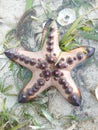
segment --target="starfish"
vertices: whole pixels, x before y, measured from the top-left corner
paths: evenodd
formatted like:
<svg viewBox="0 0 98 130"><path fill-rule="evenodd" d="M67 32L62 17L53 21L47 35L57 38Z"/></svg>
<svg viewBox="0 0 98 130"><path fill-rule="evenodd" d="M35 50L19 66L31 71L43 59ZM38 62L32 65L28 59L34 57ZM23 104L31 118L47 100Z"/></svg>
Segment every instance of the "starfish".
<svg viewBox="0 0 98 130"><path fill-rule="evenodd" d="M63 96L67 101L75 106L80 106L82 98L81 99L81 94L79 89L74 82L74 81L71 76L71 73L72 69L80 63L82 62L93 55L95 51L95 48L88 46L81 46L74 49L70 51L66 52L61 51L61 50L59 47L59 37L58 28L56 23L53 19L49 19L46 23L43 29L42 34L42 38L41 43L44 43L42 49L41 49L37 52L33 52L24 50L17 48L10 49L5 51L5 55L10 59L15 62L25 67L30 70L33 74L32 78L31 79L27 84L27 85L23 87L23 88L20 92L18 98L18 102L21 103L25 103L34 98L42 92L51 86L53 86L57 88L57 89Z"/></svg>

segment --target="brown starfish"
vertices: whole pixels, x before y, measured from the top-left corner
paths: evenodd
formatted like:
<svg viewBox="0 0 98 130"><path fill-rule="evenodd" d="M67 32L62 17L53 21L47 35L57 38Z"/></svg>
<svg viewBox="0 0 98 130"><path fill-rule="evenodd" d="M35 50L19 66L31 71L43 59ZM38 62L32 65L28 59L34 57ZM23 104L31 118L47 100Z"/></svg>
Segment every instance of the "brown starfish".
<svg viewBox="0 0 98 130"><path fill-rule="evenodd" d="M57 88L67 101L76 106L79 106L81 103L81 95L79 90L75 84L71 77L71 70L78 64L82 62L86 59L93 55L95 50L93 47L86 46L82 46L72 50L68 52L63 52L61 53L61 51L59 47L58 30L57 25L55 21L51 19L49 19L45 25L43 30L42 37L43 48L37 52L32 52L21 50L17 48L8 50L5 51L5 55L13 61L29 69L33 74L33 76L27 85L23 87L18 97L18 101L21 103L27 102L28 101L34 98L43 91L51 86L53 86ZM84 50L84 48L86 50L86 54ZM59 56L59 61L58 59Z"/></svg>

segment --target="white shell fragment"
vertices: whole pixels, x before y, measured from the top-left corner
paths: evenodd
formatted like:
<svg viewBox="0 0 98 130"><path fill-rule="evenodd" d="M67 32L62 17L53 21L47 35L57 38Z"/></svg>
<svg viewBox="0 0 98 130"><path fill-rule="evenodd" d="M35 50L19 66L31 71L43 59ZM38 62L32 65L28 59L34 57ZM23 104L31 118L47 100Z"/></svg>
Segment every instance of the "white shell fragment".
<svg viewBox="0 0 98 130"><path fill-rule="evenodd" d="M57 20L57 21L61 26L65 26L72 23L76 20L76 14L74 10L69 8L64 8L66 9L61 10L58 15Z"/></svg>
<svg viewBox="0 0 98 130"><path fill-rule="evenodd" d="M98 99L98 85L95 90L95 94L97 101Z"/></svg>

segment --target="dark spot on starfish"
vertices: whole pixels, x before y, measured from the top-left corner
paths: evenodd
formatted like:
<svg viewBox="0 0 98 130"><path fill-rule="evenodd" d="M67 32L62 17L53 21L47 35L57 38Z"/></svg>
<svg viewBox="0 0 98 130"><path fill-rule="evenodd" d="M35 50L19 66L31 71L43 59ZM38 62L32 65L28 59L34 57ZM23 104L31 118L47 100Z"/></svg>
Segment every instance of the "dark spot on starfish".
<svg viewBox="0 0 98 130"><path fill-rule="evenodd" d="M53 51L53 46L48 46L47 49L48 53L49 52Z"/></svg>
<svg viewBox="0 0 98 130"><path fill-rule="evenodd" d="M38 59L39 63L41 60L42 59Z"/></svg>
<svg viewBox="0 0 98 130"><path fill-rule="evenodd" d="M47 28L50 26L53 21L54 20L50 18L46 23L45 26Z"/></svg>
<svg viewBox="0 0 98 130"><path fill-rule="evenodd" d="M54 38L53 33L50 33L48 36L49 40L52 40Z"/></svg>
<svg viewBox="0 0 98 130"><path fill-rule="evenodd" d="M73 61L71 57L70 57L69 58L68 57L66 61L70 66L73 62Z"/></svg>
<svg viewBox="0 0 98 130"><path fill-rule="evenodd" d="M27 94L21 92L18 97L18 102L21 103L26 103L28 101L27 98Z"/></svg>
<svg viewBox="0 0 98 130"><path fill-rule="evenodd" d="M33 89L33 92L37 92L38 90L35 86Z"/></svg>
<svg viewBox="0 0 98 130"><path fill-rule="evenodd" d="M45 80L43 79L38 79L37 83L38 83L39 86L43 86L45 84Z"/></svg>
<svg viewBox="0 0 98 130"><path fill-rule="evenodd" d="M55 78L53 79L57 81L59 79L57 77L53 77Z"/></svg>
<svg viewBox="0 0 98 130"><path fill-rule="evenodd" d="M64 58L61 58L61 61L64 61Z"/></svg>
<svg viewBox="0 0 98 130"><path fill-rule="evenodd" d="M61 75L61 72L57 69L53 71L53 76L58 77L62 76Z"/></svg>
<svg viewBox="0 0 98 130"><path fill-rule="evenodd" d="M30 58L30 65L35 65L36 63L36 59L32 58L31 60Z"/></svg>
<svg viewBox="0 0 98 130"><path fill-rule="evenodd" d="M65 73L61 72L61 76L64 76L64 74Z"/></svg>
<svg viewBox="0 0 98 130"><path fill-rule="evenodd" d="M76 100L77 99L77 95L75 94L74 94L71 96L72 100Z"/></svg>
<svg viewBox="0 0 98 130"><path fill-rule="evenodd" d="M47 63L43 61L40 61L38 64L38 68L43 69L45 69L47 67Z"/></svg>
<svg viewBox="0 0 98 130"><path fill-rule="evenodd" d="M67 68L68 64L64 63L63 66L63 68Z"/></svg>
<svg viewBox="0 0 98 130"><path fill-rule="evenodd" d="M17 53L15 53L14 56L14 60L18 59L19 57Z"/></svg>
<svg viewBox="0 0 98 130"><path fill-rule="evenodd" d="M50 77L48 77L47 76L46 81L49 81Z"/></svg>
<svg viewBox="0 0 98 130"><path fill-rule="evenodd" d="M51 74L50 70L45 70L44 69L43 74L45 78L49 78L51 75Z"/></svg>
<svg viewBox="0 0 98 130"><path fill-rule="evenodd" d="M73 90L72 87L68 87L67 89L66 87L65 93L70 94L71 94Z"/></svg>
<svg viewBox="0 0 98 130"><path fill-rule="evenodd" d="M76 60L76 57L72 58L75 60Z"/></svg>
<svg viewBox="0 0 98 130"><path fill-rule="evenodd" d="M25 57L24 59L24 63L27 64L30 62L30 58L29 57Z"/></svg>
<svg viewBox="0 0 98 130"><path fill-rule="evenodd" d="M66 79L62 78L59 79L59 84L63 84L62 85L66 84Z"/></svg>
<svg viewBox="0 0 98 130"><path fill-rule="evenodd" d="M32 88L33 93L34 92L37 92L39 89L41 87L36 84L34 84Z"/></svg>
<svg viewBox="0 0 98 130"><path fill-rule="evenodd" d="M43 77L43 73L40 73L39 76L42 77Z"/></svg>
<svg viewBox="0 0 98 130"><path fill-rule="evenodd" d="M51 44L52 46L54 42L52 41L54 40L49 40L48 42L47 40L47 45L51 46Z"/></svg>
<svg viewBox="0 0 98 130"><path fill-rule="evenodd" d="M20 55L19 58L22 62L24 59L24 55Z"/></svg>
<svg viewBox="0 0 98 130"><path fill-rule="evenodd" d="M28 88L27 91L27 95L32 96L34 94L31 88Z"/></svg>
<svg viewBox="0 0 98 130"><path fill-rule="evenodd" d="M54 56L56 56L56 53L53 53Z"/></svg>
<svg viewBox="0 0 98 130"><path fill-rule="evenodd" d="M79 52L78 54L77 52L77 56L78 60L81 60L83 58L83 54Z"/></svg>
<svg viewBox="0 0 98 130"><path fill-rule="evenodd" d="M63 64L64 63L61 62L57 63L56 67L57 66L59 68L63 68Z"/></svg>
<svg viewBox="0 0 98 130"><path fill-rule="evenodd" d="M64 90L68 87L65 85L62 86Z"/></svg>
<svg viewBox="0 0 98 130"><path fill-rule="evenodd" d="M69 83L68 82L64 82L66 83L63 83L62 87L64 88L62 89L67 89L69 87Z"/></svg>
<svg viewBox="0 0 98 130"><path fill-rule="evenodd" d="M55 63L56 59L56 57L55 56L47 55L46 54L47 58L46 56L48 62L51 63L49 64Z"/></svg>
<svg viewBox="0 0 98 130"><path fill-rule="evenodd" d="M54 28L52 27L50 27L49 31L52 32L54 32Z"/></svg>
<svg viewBox="0 0 98 130"><path fill-rule="evenodd" d="M62 69L67 67L67 64L61 61L59 61L56 66L58 66L56 67Z"/></svg>

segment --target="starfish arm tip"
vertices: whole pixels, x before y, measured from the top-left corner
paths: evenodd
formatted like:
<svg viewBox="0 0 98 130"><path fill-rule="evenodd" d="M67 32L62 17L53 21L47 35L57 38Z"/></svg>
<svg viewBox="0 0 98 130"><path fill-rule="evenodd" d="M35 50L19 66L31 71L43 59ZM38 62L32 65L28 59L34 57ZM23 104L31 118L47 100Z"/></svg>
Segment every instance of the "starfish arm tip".
<svg viewBox="0 0 98 130"><path fill-rule="evenodd" d="M26 96L27 95L24 95L20 92L18 96L18 102L21 103L27 103L28 101L28 100Z"/></svg>
<svg viewBox="0 0 98 130"><path fill-rule="evenodd" d="M90 56L94 55L95 51L95 48L94 47L86 46L85 49L87 53L87 57L92 57Z"/></svg>
<svg viewBox="0 0 98 130"><path fill-rule="evenodd" d="M82 99L81 95L76 94L78 93L73 93L70 97L69 95L68 102L75 106L80 106L81 104Z"/></svg>

